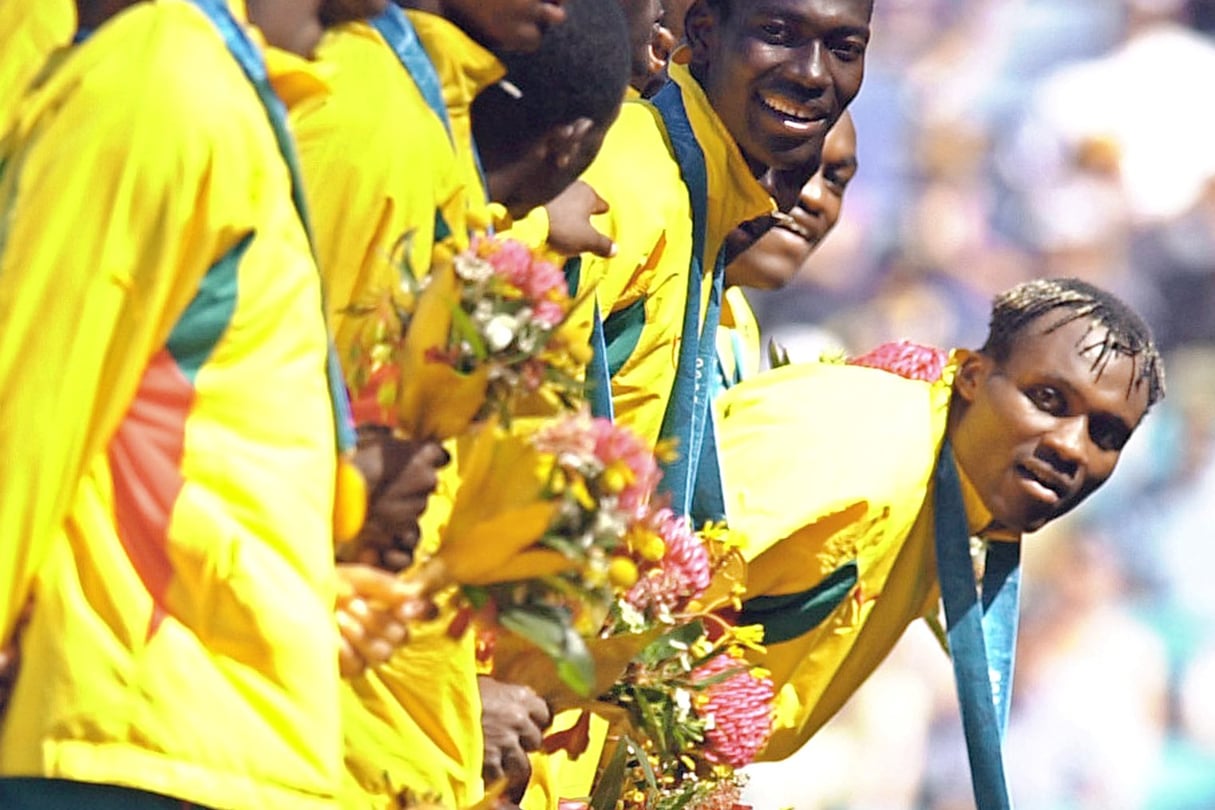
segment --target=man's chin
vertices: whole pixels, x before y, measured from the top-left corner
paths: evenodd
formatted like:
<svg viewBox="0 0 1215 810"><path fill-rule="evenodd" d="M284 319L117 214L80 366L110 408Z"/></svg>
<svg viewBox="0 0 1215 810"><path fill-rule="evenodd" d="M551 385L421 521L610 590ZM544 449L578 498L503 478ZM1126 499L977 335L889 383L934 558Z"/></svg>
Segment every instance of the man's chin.
<svg viewBox="0 0 1215 810"><path fill-rule="evenodd" d="M773 170L784 172L802 171L805 180L809 179L818 168L821 162L823 139L817 137L810 139L769 139L764 145L764 163Z"/></svg>

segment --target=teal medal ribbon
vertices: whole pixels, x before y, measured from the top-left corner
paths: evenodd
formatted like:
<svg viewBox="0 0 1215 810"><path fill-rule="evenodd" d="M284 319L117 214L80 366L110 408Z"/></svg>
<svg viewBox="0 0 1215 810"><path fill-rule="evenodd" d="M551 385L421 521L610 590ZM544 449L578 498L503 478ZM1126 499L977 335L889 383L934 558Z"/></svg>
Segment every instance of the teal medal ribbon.
<svg viewBox="0 0 1215 810"><path fill-rule="evenodd" d="M1020 586L1020 542L989 542L980 600L970 554L970 539L960 481L949 440L944 441L935 471L935 538L938 573L947 622L947 635L957 688L977 810L1010 810L1011 806L1004 770L1002 746L1011 697Z"/></svg>
<svg viewBox="0 0 1215 810"><path fill-rule="evenodd" d="M716 365L716 332L719 324L724 284L724 252L719 250L716 256L707 256L708 182L704 154L694 135L679 86L670 82L651 100L663 119L688 193L692 212L692 251L681 340L674 384L659 434L660 439L676 439L678 458L663 465L662 490L670 494L674 512L690 515L702 463L706 470L716 467L717 456L710 409ZM709 296L702 323L700 307L706 267L711 268Z"/></svg>
<svg viewBox="0 0 1215 810"><path fill-rule="evenodd" d="M286 164L291 180L293 203L311 245L312 231L294 141L289 130L285 107L270 85L267 71L261 53L234 17L225 3L220 0L189 0L192 4L204 13L220 34L227 48L253 86L264 109L273 131L278 148ZM339 454L354 448L356 439L351 411L335 349L330 341L327 353L326 369L333 410L336 442ZM82 39L88 32L78 32L77 37Z"/></svg>
<svg viewBox="0 0 1215 810"><path fill-rule="evenodd" d="M415 84L431 110L437 115L453 142L454 138L450 117L442 91L442 84L433 62L423 46L408 15L394 3L390 2L383 12L368 21L383 37ZM472 146L473 159L483 188L488 196L488 182L475 142ZM436 241L440 241L452 233L440 213L436 211Z"/></svg>
<svg viewBox="0 0 1215 810"><path fill-rule="evenodd" d="M697 477L695 483L691 513L695 525L699 526L707 522L721 522L727 519L722 476L722 469L716 436L717 414L710 405ZM716 399L721 393L743 381L742 360L744 348L738 333L731 331L730 338L735 360L733 370L728 370L720 351L716 356L715 371L711 401Z"/></svg>

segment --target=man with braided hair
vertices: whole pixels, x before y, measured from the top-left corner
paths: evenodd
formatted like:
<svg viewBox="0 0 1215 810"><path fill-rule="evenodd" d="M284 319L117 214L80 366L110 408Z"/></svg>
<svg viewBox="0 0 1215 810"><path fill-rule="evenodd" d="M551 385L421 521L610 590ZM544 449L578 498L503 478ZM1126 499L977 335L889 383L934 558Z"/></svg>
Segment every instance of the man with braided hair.
<svg viewBox="0 0 1215 810"><path fill-rule="evenodd" d="M913 619L936 616L946 569L941 562L960 546L971 602L975 597L969 550L971 536L989 541L987 562L1018 547L1021 536L1072 510L1110 477L1125 444L1164 389L1162 362L1148 328L1136 313L1109 293L1074 278L1025 282L995 298L987 342L980 349L945 352L900 344L844 364L816 363L784 367L743 382L720 397L718 427L727 513L731 527L743 536L748 567L741 622L764 624L766 651L754 660L771 671L778 690L774 733L764 757L777 760L795 751L833 715L885 657ZM992 677L998 726L1007 707L1008 682ZM949 591L945 591L951 648L958 659ZM997 598L998 588L984 588L984 604ZM766 468L781 470L777 476L755 475Z"/></svg>

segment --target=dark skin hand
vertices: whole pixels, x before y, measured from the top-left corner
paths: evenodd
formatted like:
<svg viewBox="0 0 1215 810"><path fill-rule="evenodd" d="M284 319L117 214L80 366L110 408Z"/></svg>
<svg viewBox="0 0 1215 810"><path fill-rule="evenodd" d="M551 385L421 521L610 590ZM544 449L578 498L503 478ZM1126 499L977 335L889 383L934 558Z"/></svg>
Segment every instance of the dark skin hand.
<svg viewBox="0 0 1215 810"><path fill-rule="evenodd" d="M544 730L551 723L552 715L546 703L530 688L522 685L505 683L488 676L477 676L482 702L482 726L484 737L484 758L482 775L488 787L501 779L506 779L506 788L502 797L516 804L521 800L531 775L531 767L527 754L540 748Z"/></svg>
<svg viewBox="0 0 1215 810"><path fill-rule="evenodd" d="M548 246L564 256L575 256L585 252L606 258L613 256L617 248L612 240L595 229L590 222L591 216L606 213L609 209L608 203L599 196L591 186L582 181L575 181L555 198L545 205L549 218L549 229Z"/></svg>
<svg viewBox="0 0 1215 810"><path fill-rule="evenodd" d="M402 571L411 564L419 536L418 522L437 483L437 470L449 462L449 455L438 442L394 438L387 428L364 426L359 429L359 441L354 461L367 482L369 497L367 517L358 538L340 555L342 562L355 562L379 567L392 572Z"/></svg>

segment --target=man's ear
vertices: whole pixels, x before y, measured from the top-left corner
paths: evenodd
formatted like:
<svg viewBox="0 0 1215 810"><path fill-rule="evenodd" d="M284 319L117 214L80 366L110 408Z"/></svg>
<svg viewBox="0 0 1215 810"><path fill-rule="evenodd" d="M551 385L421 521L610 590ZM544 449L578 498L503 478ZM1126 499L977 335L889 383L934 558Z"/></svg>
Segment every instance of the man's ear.
<svg viewBox="0 0 1215 810"><path fill-rule="evenodd" d="M973 402L977 395L977 391L993 368L994 363L990 357L980 352L967 349L959 349L955 351L958 358L958 368L955 376L953 388L955 392L960 398L968 403Z"/></svg>
<svg viewBox="0 0 1215 810"><path fill-rule="evenodd" d="M706 0L695 0L689 8L685 20L685 36L690 52L686 58L694 65L707 65L709 60L708 55L719 34L718 30L720 23L719 14L709 6Z"/></svg>
<svg viewBox="0 0 1215 810"><path fill-rule="evenodd" d="M583 143L593 128L594 122L588 117L584 116L551 129L546 139L546 157L550 164L560 169L566 169L582 151Z"/></svg>

